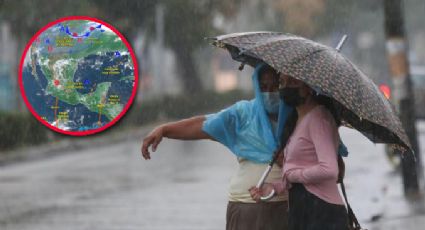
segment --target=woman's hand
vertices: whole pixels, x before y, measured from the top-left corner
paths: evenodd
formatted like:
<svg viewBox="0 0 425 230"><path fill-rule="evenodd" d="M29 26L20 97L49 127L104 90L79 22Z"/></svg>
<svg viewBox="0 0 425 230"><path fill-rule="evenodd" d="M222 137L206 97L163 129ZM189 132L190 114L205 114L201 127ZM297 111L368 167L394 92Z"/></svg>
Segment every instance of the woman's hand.
<svg viewBox="0 0 425 230"><path fill-rule="evenodd" d="M142 155L144 159L148 160L151 158L150 155L149 148L152 144L152 151L155 152L157 147L161 141L164 135L164 126L162 125L158 127L157 127L144 138L143 141L141 149Z"/></svg>
<svg viewBox="0 0 425 230"><path fill-rule="evenodd" d="M155 152L157 147L161 141L163 137L174 139L183 140L191 140L208 139L212 139L209 135L202 130L203 123L205 120L205 116L196 116L191 118L186 119L161 125L156 128L144 138L141 149L142 155L146 160L150 159L150 155L149 148L152 144L152 151Z"/></svg>
<svg viewBox="0 0 425 230"><path fill-rule="evenodd" d="M257 201L255 202L259 202L261 201L261 197L264 197L270 194L274 189L273 185L269 183L265 183L261 188L258 188L254 186L249 189L250 194L253 200Z"/></svg>

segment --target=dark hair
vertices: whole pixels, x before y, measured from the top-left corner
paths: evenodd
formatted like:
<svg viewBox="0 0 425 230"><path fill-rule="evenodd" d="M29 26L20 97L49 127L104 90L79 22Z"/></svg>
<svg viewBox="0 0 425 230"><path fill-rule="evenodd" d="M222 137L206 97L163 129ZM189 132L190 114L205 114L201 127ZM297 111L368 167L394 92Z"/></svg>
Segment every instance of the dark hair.
<svg viewBox="0 0 425 230"><path fill-rule="evenodd" d="M330 112L334 119L337 126L338 127L341 125L340 112L337 106L336 105L335 101L330 98L326 96L322 95L313 94L313 98L318 104L322 105Z"/></svg>
<svg viewBox="0 0 425 230"><path fill-rule="evenodd" d="M258 74L260 74L257 76L261 77L264 73L269 72L271 72L277 74L277 71L273 68L270 66L266 64L259 70Z"/></svg>
<svg viewBox="0 0 425 230"><path fill-rule="evenodd" d="M283 149L285 148L290 136L291 136L293 132L295 129L298 118L298 115L296 109L294 108L290 115L288 117L285 123L285 127L282 134L281 139L281 149Z"/></svg>

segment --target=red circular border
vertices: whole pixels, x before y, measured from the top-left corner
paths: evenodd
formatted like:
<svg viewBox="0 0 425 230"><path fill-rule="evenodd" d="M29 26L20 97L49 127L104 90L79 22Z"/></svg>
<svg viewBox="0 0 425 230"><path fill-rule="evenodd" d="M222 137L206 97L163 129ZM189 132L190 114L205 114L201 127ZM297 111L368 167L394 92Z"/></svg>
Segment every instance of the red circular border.
<svg viewBox="0 0 425 230"><path fill-rule="evenodd" d="M27 44L25 48L20 61L19 70L19 83L21 94L23 98L25 103L32 114L43 124L49 128L57 132L64 134L75 136L85 136L97 133L103 131L108 128L115 124L128 110L133 102L134 99L137 92L138 82L138 65L136 57L132 48L129 43L121 33L109 24L98 19L86 16L67 16L69 17L64 17L51 22L38 31L31 39ZM99 128L85 131L66 131L53 126L43 119L37 113L29 102L26 96L25 91L22 80L23 66L26 55L30 47L34 42L37 37L46 30L51 27L61 22L72 20L87 20L97 22L108 27L110 29L116 34L117 34L124 43L129 51L131 56L134 68L134 72L135 80L132 93L130 98L123 109L120 114L111 121L105 125Z"/></svg>

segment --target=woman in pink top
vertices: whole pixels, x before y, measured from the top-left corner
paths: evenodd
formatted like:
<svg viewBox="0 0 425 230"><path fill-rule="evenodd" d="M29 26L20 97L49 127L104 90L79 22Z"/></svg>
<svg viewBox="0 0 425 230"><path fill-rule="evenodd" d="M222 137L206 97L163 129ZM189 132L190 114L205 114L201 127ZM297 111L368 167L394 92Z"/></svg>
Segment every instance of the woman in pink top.
<svg viewBox="0 0 425 230"><path fill-rule="evenodd" d="M288 124L294 123L294 127L286 127L286 132L283 136L282 145L285 146L282 173L283 177L282 181L264 185L261 190L255 188L250 190L252 197L258 201L260 197L270 193L273 189L278 193L289 192L289 213L288 218L289 229L303 230L323 229L330 230L334 229L341 230L348 229L348 221L347 212L337 186L338 172L337 154L339 139L336 122L331 112L322 104L323 96L319 96L303 82L287 76L281 76L281 84L283 88L281 92L281 97L287 104L296 108L288 120Z"/></svg>

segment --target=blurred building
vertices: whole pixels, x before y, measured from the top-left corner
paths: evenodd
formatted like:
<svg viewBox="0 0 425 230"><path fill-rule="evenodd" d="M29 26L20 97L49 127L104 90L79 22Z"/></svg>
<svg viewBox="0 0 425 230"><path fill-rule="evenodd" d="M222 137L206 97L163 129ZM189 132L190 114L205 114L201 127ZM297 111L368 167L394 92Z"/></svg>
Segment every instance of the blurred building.
<svg viewBox="0 0 425 230"><path fill-rule="evenodd" d="M242 90L252 90L251 78L252 68L246 66L241 72L238 68L241 63L234 61L226 50L222 49L215 48L215 49L212 55L211 64L211 70L213 81L213 89L217 92L224 92L237 89Z"/></svg>
<svg viewBox="0 0 425 230"><path fill-rule="evenodd" d="M140 42L143 42L143 36L141 35L135 39L135 48L139 63L139 81L138 96L137 100L140 102L146 100L163 95L175 95L181 92L182 88L177 75L176 64L174 54L160 43L156 41L151 42L148 44L139 45Z"/></svg>

